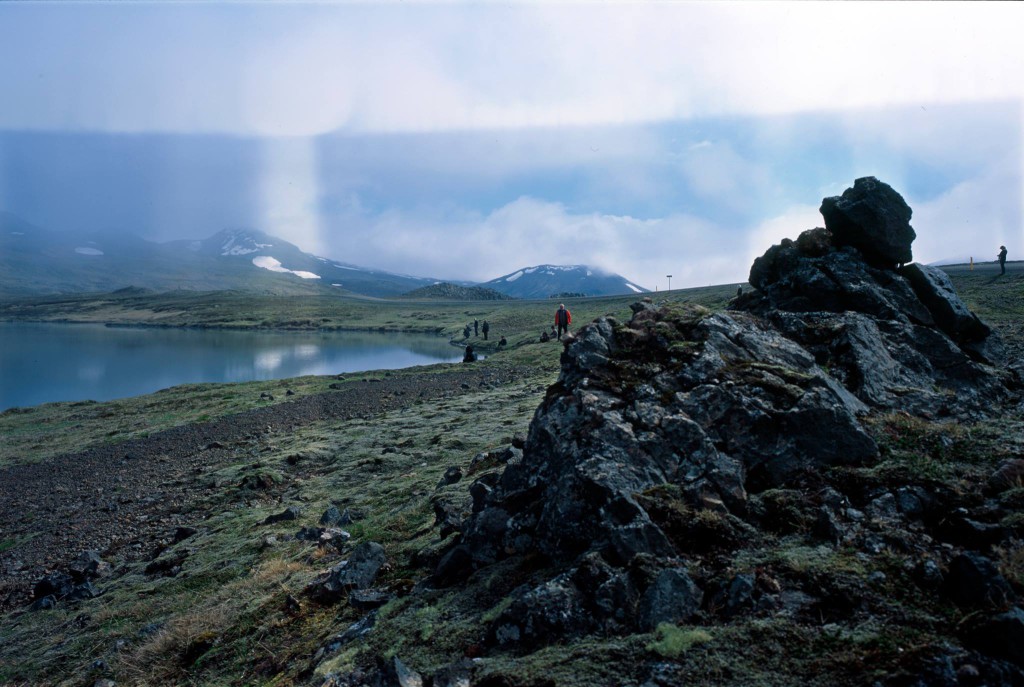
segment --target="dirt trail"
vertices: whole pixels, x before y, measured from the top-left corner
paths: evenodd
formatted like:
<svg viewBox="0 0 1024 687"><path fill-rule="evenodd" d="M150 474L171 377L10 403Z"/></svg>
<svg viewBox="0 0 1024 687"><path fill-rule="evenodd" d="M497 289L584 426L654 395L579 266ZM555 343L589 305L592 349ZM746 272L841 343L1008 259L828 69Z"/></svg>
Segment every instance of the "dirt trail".
<svg viewBox="0 0 1024 687"><path fill-rule="evenodd" d="M450 372L387 377L381 380L346 382L341 389L262 407L209 422L179 426L141 439L93 447L77 453L65 454L41 463L0 468L0 540L17 543L0 554L0 610L20 606L28 600L35 582L49 570L64 569L82 550L95 550L131 561L147 556L178 526L196 523L202 515L193 509L224 488L214 487L206 472L239 462L238 444L264 442L302 426L322 421L369 417L412 406L415 402L473 389L516 381L534 372L528 369L466 366Z"/></svg>

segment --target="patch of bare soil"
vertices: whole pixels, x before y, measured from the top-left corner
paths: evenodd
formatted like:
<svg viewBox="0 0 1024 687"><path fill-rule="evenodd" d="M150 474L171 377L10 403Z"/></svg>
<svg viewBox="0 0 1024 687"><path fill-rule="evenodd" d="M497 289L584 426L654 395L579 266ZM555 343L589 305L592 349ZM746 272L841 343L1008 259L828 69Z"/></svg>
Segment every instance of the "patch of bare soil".
<svg viewBox="0 0 1024 687"><path fill-rule="evenodd" d="M16 543L0 554L0 611L23 605L30 599L33 584L47 572L65 567L83 550L94 550L129 561L147 556L178 527L197 522L196 508L223 489L206 476L207 472L239 462L238 447L256 447L297 428L321 421L372 417L425 400L516 380L531 372L527 369L462 366L457 371L388 377L380 380L348 381L340 389L255 409L209 422L179 426L141 439L92 447L36 464L13 466L0 470L0 540Z"/></svg>

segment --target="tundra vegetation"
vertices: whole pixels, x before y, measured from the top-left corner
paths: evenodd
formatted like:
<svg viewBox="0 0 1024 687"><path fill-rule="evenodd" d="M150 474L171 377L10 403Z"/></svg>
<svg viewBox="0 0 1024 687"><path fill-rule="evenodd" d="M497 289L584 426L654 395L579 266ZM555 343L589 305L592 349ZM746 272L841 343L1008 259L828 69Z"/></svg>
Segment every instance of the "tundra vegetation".
<svg viewBox="0 0 1024 687"><path fill-rule="evenodd" d="M25 475L19 499L0 502L0 683L15 685L168 685L710 685L1019 684L1021 672L1024 503L1024 437L1018 373L997 369L1002 397L961 395L966 411L926 412L925 405L950 394L942 385L897 393L843 380L880 401L864 410L827 375L850 361L840 355L805 358L756 324L765 305L749 290L737 300L735 285L660 293L631 309L636 297L569 300L575 324L600 319L564 355L561 343L537 341L551 323L552 303L504 301L434 303L180 293L102 295L21 301L3 306L0 317L163 326L375 329L434 332L460 341L466 321L490 321L490 341L471 341L488 359L475 363L241 384L185 385L142 397L104 403L54 403L0 414L2 476ZM785 417L808 398L840 398L850 417L816 438L831 447L784 456L777 442L748 447L710 420L679 420L692 388L669 392L656 381L667 370L680 380L701 373L704 352L763 334L774 359L733 361L714 373L716 384ZM966 305L1001 336L1007 360L1019 366L1024 345L1024 273L953 267L945 270ZM697 424L711 441L690 452L705 461L700 479L644 483L654 466L628 483L611 481L617 454L598 465L586 457L606 445L661 460L639 428L703 442ZM60 571L86 592L44 605L37 581ZM730 459L779 449L780 453L733 474ZM745 427L737 414L731 431L772 438L771 427ZM579 438L577 448L557 443L559 427ZM622 420L633 436L602 434ZM91 570L80 554L91 549L102 559ZM580 471L558 472L569 456Z"/></svg>

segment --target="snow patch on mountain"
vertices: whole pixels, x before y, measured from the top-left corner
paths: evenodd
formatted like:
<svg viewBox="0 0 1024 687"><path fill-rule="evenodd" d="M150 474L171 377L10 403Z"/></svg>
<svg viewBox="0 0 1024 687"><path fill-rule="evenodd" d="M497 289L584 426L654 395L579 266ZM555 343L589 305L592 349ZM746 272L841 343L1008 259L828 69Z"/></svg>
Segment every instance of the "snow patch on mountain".
<svg viewBox="0 0 1024 687"><path fill-rule="evenodd" d="M286 268L275 258L268 256L259 256L252 259L252 263L256 266L273 272L290 273L305 279L320 279L320 276L311 272L293 270Z"/></svg>
<svg viewBox="0 0 1024 687"><path fill-rule="evenodd" d="M273 244L256 242L252 237L245 235L241 236L241 242L238 236L232 235L224 242L221 248L221 256L244 255L258 252L264 248L268 248L273 246Z"/></svg>

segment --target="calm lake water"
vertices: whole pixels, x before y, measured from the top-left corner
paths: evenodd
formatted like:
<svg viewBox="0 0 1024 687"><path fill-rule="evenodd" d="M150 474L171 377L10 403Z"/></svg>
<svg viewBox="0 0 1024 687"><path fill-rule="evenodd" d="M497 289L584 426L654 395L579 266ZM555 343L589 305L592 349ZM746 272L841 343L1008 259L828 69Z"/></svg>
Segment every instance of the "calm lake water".
<svg viewBox="0 0 1024 687"><path fill-rule="evenodd" d="M54 401L107 400L149 393L183 383L214 382L234 382L398 368L461 360L462 349L450 346L442 336L353 332L237 332L233 331L106 327L101 325L0 323L0 410Z"/></svg>

